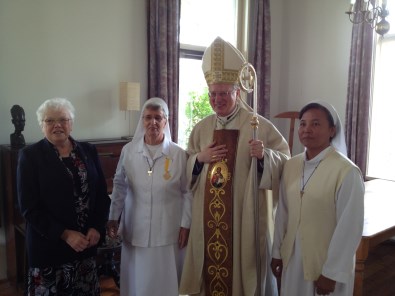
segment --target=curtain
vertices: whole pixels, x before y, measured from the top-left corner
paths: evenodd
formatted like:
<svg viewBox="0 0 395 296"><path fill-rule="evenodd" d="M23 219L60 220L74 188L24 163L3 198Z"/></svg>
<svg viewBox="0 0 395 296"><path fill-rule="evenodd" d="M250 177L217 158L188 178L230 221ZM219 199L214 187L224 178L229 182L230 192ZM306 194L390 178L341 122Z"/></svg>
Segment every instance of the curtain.
<svg viewBox="0 0 395 296"><path fill-rule="evenodd" d="M148 97L159 97L163 99L167 102L169 109L169 123L173 141L177 143L178 135L178 108L179 54L180 11L180 0L149 0L148 5L148 49L149 47L148 60L149 64L148 71Z"/></svg>
<svg viewBox="0 0 395 296"><path fill-rule="evenodd" d="M248 55L251 63L254 67L257 75L257 86L258 90L257 97L257 112L261 115L267 118L270 118L270 85L271 81L270 72L271 51L270 16L270 0L251 0L251 12L249 36L248 35L249 45L249 50ZM247 99L251 107L252 105L252 96L250 94Z"/></svg>
<svg viewBox="0 0 395 296"><path fill-rule="evenodd" d="M372 54L373 44L373 30L369 24L364 23L353 25L350 55L349 72L346 111L346 121L345 125L346 133L346 140L349 158L359 167L365 179L366 173L369 134L369 121L371 94ZM360 1L357 1L356 5L360 6Z"/></svg>

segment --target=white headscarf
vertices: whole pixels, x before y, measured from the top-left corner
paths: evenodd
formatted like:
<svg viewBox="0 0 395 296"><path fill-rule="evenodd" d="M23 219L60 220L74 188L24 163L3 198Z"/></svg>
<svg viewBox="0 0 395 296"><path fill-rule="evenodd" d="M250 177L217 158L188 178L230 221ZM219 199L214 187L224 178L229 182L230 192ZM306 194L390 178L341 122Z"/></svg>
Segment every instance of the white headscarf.
<svg viewBox="0 0 395 296"><path fill-rule="evenodd" d="M169 112L168 107L166 103L163 99L156 97L154 97L149 99L143 104L142 111L135 133L133 137L132 142L134 144L140 143L140 141L144 142L145 130L143 120L143 116L144 112L147 108L147 106L151 106L160 107L163 112L166 119L168 121L169 116ZM164 137L171 141L171 134L169 126L169 123L167 122L164 128Z"/></svg>
<svg viewBox="0 0 395 296"><path fill-rule="evenodd" d="M322 106L329 111L333 119L336 130L335 136L331 139L331 146L332 146L338 151L347 157L347 148L345 138L344 130L339 116L335 108L330 104L326 102L320 101L314 101L310 103L316 103Z"/></svg>

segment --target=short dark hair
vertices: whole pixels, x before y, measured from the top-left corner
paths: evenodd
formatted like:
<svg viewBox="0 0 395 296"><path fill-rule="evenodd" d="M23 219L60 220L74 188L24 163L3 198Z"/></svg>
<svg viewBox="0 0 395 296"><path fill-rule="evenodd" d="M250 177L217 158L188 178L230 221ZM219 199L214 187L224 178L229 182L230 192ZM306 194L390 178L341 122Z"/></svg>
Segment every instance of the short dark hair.
<svg viewBox="0 0 395 296"><path fill-rule="evenodd" d="M320 104L318 103L310 103L303 107L299 113L299 120L300 120L305 112L312 109L316 109L324 111L325 115L326 114L330 127L334 127L335 126L334 119L331 114L329 110Z"/></svg>

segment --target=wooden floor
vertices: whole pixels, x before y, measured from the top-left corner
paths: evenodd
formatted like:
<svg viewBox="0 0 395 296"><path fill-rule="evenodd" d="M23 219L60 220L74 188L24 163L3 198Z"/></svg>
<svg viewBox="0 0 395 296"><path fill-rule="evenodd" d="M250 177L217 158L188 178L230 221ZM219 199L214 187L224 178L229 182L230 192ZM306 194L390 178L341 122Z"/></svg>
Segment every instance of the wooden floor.
<svg viewBox="0 0 395 296"><path fill-rule="evenodd" d="M115 284L112 278L106 278L102 277L100 282L101 288L101 295L104 296L119 296L119 290Z"/></svg>
<svg viewBox="0 0 395 296"><path fill-rule="evenodd" d="M365 271L364 288L364 296L395 296L395 241L388 241L381 244L376 248L370 252L366 265ZM105 277L101 277L100 284L101 284L102 296L119 296L119 290L116 286L112 278ZM6 281L0 281L0 296L23 296L21 289L17 292L15 288Z"/></svg>
<svg viewBox="0 0 395 296"><path fill-rule="evenodd" d="M395 296L395 241L391 240L383 243L369 253L369 256L365 267L363 295L366 296Z"/></svg>

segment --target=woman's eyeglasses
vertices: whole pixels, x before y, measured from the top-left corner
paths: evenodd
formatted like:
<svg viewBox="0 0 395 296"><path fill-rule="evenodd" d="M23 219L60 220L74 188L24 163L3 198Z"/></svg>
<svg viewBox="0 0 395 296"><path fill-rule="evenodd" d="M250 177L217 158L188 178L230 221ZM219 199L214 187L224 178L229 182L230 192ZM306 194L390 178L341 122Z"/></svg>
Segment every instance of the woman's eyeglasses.
<svg viewBox="0 0 395 296"><path fill-rule="evenodd" d="M68 118L62 118L58 119L46 119L42 121L45 122L46 125L51 126L55 125L57 123L61 125L65 125L71 120Z"/></svg>

